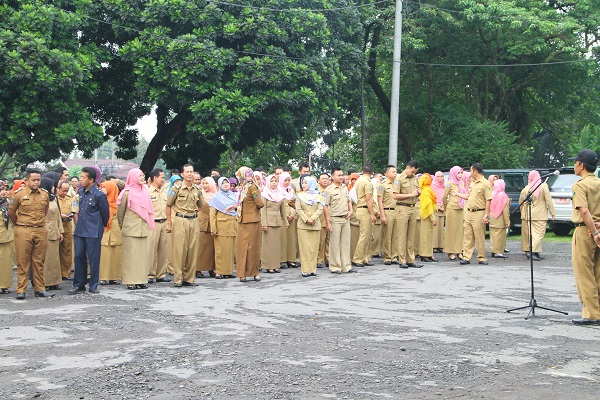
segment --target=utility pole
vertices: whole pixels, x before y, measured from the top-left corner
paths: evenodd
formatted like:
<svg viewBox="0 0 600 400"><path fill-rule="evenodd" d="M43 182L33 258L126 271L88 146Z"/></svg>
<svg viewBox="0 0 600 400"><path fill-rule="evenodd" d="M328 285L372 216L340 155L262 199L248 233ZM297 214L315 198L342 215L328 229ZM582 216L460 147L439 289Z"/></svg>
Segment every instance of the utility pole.
<svg viewBox="0 0 600 400"><path fill-rule="evenodd" d="M390 117L390 126L388 158L388 164L397 166L398 140L399 112L400 79L401 55L402 20L402 0L396 0L394 35L392 82L391 104Z"/></svg>
<svg viewBox="0 0 600 400"><path fill-rule="evenodd" d="M366 161L367 163L366 144L366 131L365 114L364 93L363 88L363 84L361 81L361 135L362 141L361 139L362 155L362 167L364 168Z"/></svg>

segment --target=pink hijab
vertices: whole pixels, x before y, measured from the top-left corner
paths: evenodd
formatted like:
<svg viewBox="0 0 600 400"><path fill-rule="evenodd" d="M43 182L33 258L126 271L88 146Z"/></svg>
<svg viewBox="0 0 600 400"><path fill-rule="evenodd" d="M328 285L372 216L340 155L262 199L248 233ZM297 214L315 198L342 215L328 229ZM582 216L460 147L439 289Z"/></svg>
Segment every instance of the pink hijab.
<svg viewBox="0 0 600 400"><path fill-rule="evenodd" d="M437 171L433 180L431 184L431 188L432 188L435 194L438 206L441 207L443 206L443 196L445 189L445 185L444 176L443 172L439 171ZM441 182L438 181L438 177L439 177L443 178Z"/></svg>
<svg viewBox="0 0 600 400"><path fill-rule="evenodd" d="M533 170L529 172L528 179L529 189L530 189L537 185L539 180L541 180L541 177L538 171L534 170ZM537 187L537 188L534 192L534 197L537 198L539 197L541 188L541 185Z"/></svg>
<svg viewBox="0 0 600 400"><path fill-rule="evenodd" d="M493 195L490 208L491 215L495 218L498 218L502 213L506 204L510 200L508 196L505 192L505 181L502 179L497 179L494 183Z"/></svg>
<svg viewBox="0 0 600 400"><path fill-rule="evenodd" d="M278 188L281 192L284 198L289 201L293 199L295 195L294 191L291 185L291 183L286 187L284 187L284 183L287 178L291 179L291 175L287 172L282 172L279 177L279 183Z"/></svg>
<svg viewBox="0 0 600 400"><path fill-rule="evenodd" d="M150 196L146 186L139 183L139 177L142 171L136 168L129 171L125 185L125 187L119 195L117 202L117 205L121 204L124 193L128 192L127 207L137 214L148 223L149 229L155 229L154 218L154 210Z"/></svg>
<svg viewBox="0 0 600 400"><path fill-rule="evenodd" d="M469 188L471 173L466 171L463 171L462 180L461 184L459 185L460 189L460 193L464 194L468 194L469 192ZM458 205L462 208L464 208L464 203L465 201L466 200L459 196L458 201Z"/></svg>
<svg viewBox="0 0 600 400"><path fill-rule="evenodd" d="M206 177L201 180L206 180L206 183L207 181L209 186L207 191L202 190L204 199L208 203L210 203L210 201L217 191L217 187L216 183L212 177Z"/></svg>
<svg viewBox="0 0 600 400"><path fill-rule="evenodd" d="M266 177L266 184L263 188L261 192L262 197L270 201L275 202L280 202L284 199L284 195L280 189L279 184L280 180L278 181L278 185L275 189L271 189L270 186L271 179L276 175L272 174Z"/></svg>

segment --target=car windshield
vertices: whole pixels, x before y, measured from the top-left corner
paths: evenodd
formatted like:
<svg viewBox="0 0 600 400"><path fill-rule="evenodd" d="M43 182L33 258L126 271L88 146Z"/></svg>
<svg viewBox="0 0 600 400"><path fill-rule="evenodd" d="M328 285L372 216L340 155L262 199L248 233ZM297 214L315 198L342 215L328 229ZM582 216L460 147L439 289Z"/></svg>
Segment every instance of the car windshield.
<svg viewBox="0 0 600 400"><path fill-rule="evenodd" d="M562 192L567 191L571 191L573 185L580 178L574 174L563 174L556 176L551 176L547 183L551 192L556 192L560 191Z"/></svg>

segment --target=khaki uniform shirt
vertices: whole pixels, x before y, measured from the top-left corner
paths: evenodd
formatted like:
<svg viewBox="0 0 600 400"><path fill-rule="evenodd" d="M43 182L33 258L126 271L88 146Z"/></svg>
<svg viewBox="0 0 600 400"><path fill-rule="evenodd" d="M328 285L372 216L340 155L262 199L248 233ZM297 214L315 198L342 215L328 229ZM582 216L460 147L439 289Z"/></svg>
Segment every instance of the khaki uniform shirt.
<svg viewBox="0 0 600 400"><path fill-rule="evenodd" d="M261 214L261 226L266 227L274 227L289 226L286 213L285 205L285 201L275 202L264 198L263 201L266 205L260 210Z"/></svg>
<svg viewBox="0 0 600 400"><path fill-rule="evenodd" d="M473 210L477 209L481 209L485 210L487 201L492 199L492 188L491 184L488 180L483 177L482 176L479 180L471 182L469 188L469 196L466 202L466 208Z"/></svg>
<svg viewBox="0 0 600 400"><path fill-rule="evenodd" d="M46 215L45 225L48 232L48 240L56 241L60 239L60 234L64 233L64 229L61 218L60 214L59 207L56 200L50 201L48 212Z"/></svg>
<svg viewBox="0 0 600 400"><path fill-rule="evenodd" d="M377 194L379 198L380 196L383 203L384 210L387 209L395 209L396 205L396 201L393 197L393 193L399 193L399 180L390 181L386 178L380 186L380 190L378 190Z"/></svg>
<svg viewBox="0 0 600 400"><path fill-rule="evenodd" d="M197 214L198 210L205 202L200 189L193 185L189 188L184 184L173 186L173 188L168 193L166 205L172 207L171 218L175 217L177 212L186 216Z"/></svg>
<svg viewBox="0 0 600 400"><path fill-rule="evenodd" d="M373 186L370 179L361 176L356 182L355 184L358 202L357 203L357 208L365 208L367 205L366 195L369 194L373 195Z"/></svg>
<svg viewBox="0 0 600 400"><path fill-rule="evenodd" d="M238 215L238 223L251 223L260 222L260 210L264 205L260 191L254 182L248 190L246 195L241 204L242 209L241 211L241 215Z"/></svg>
<svg viewBox="0 0 600 400"><path fill-rule="evenodd" d="M117 211L117 217L122 236L131 237L147 237L149 234L149 226L147 221L127 207L128 193L125 193L122 198L121 202L118 206ZM111 222L111 227L114 222L114 218Z"/></svg>
<svg viewBox="0 0 600 400"><path fill-rule="evenodd" d="M556 214L547 183L542 183L539 188L540 190L538 197L533 196L531 205L533 221L541 221L548 220L548 212L552 215ZM529 220L529 205L525 203L521 205L521 219L525 220ZM526 197L529 190L529 184L521 191L520 198L521 203Z"/></svg>
<svg viewBox="0 0 600 400"><path fill-rule="evenodd" d="M418 178L415 176L408 178L404 171L397 177L398 185L398 189L399 189L397 193L402 194L410 194L415 190L419 188L418 182ZM417 196L399 200L398 201L399 203L410 204L416 204L418 200Z"/></svg>
<svg viewBox="0 0 600 400"><path fill-rule="evenodd" d="M296 204L296 209L300 217L298 220L297 225L298 229L309 230L320 230L321 228L320 218L319 217L322 212L323 208L322 204L319 202L315 202L312 206L306 203L299 199L297 199ZM314 225L310 225L305 222L310 218L316 223Z"/></svg>
<svg viewBox="0 0 600 400"><path fill-rule="evenodd" d="M506 204L501 214L496 219L490 212L489 228L498 228L503 229L510 225L510 199Z"/></svg>
<svg viewBox="0 0 600 400"><path fill-rule="evenodd" d="M458 203L459 196L453 196L451 192L461 192L459 187L456 183L448 182L446 186L443 196L443 203L446 210L451 209L457 210L462 209Z"/></svg>
<svg viewBox="0 0 600 400"><path fill-rule="evenodd" d="M323 194L323 198L325 203L328 207L328 211L330 219L332 221L332 217L345 217L349 211L348 207L348 203L350 199L347 186L343 184L339 187L333 184L326 188Z"/></svg>
<svg viewBox="0 0 600 400"><path fill-rule="evenodd" d="M216 232L219 236L226 237L233 237L237 236L237 226L238 224L236 216L232 216L219 211L213 207L209 207L210 211L210 222L211 232Z"/></svg>
<svg viewBox="0 0 600 400"><path fill-rule="evenodd" d="M78 203L76 199L78 197L73 197L68 194L66 194L64 198L57 197L59 203L60 209L60 213L64 215L68 215L72 213L76 213L74 210L74 203L78 212ZM63 220L62 223L65 233L71 234L73 230L73 224L72 220Z"/></svg>
<svg viewBox="0 0 600 400"><path fill-rule="evenodd" d="M9 218L8 224L8 228L4 223L4 222L2 218L0 218L0 244L8 243L13 241L14 239L14 231L12 222L11 222Z"/></svg>
<svg viewBox="0 0 600 400"><path fill-rule="evenodd" d="M167 194L167 190L164 185L161 189L158 189L151 184L148 188L154 211L154 219L158 220L162 219L166 219Z"/></svg>
<svg viewBox="0 0 600 400"><path fill-rule="evenodd" d="M49 205L49 194L44 190L39 188L36 192L32 192L28 187L23 187L15 192L9 201L9 209L14 210L18 212L17 221L17 225L39 226L41 227L45 226L45 219Z"/></svg>
<svg viewBox="0 0 600 400"><path fill-rule="evenodd" d="M572 219L574 223L582 223L583 221L578 208L588 208L594 222L600 222L600 178L596 177L593 173L588 173L576 182L573 186L573 198L572 196L573 210Z"/></svg>

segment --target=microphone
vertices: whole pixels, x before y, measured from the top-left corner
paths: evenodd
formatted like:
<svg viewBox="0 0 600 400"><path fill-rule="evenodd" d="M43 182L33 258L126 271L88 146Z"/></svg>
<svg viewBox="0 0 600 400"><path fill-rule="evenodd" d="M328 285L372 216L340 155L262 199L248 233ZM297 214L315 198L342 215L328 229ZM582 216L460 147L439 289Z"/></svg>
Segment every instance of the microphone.
<svg viewBox="0 0 600 400"><path fill-rule="evenodd" d="M553 172L545 174L540 177L542 179L552 176L556 176L560 175L560 171L558 170L556 170Z"/></svg>

